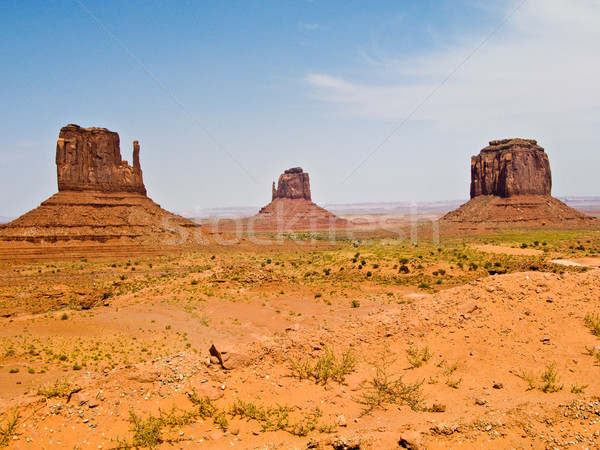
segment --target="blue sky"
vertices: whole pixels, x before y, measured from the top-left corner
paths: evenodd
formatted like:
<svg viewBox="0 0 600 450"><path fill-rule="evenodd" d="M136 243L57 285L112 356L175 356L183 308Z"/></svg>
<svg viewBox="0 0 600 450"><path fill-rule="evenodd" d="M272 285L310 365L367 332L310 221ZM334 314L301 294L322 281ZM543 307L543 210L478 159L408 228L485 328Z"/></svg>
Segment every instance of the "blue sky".
<svg viewBox="0 0 600 450"><path fill-rule="evenodd" d="M470 158L493 139L520 137L537 139L550 155L555 195L600 195L596 172L599 166L600 78L600 3L594 0L403 1L118 1L92 2L88 0L43 2L6 0L0 2L1 109L0 180L0 215L11 216L22 214L56 192L55 145L60 127L72 123L105 127L120 133L122 157L131 161L131 141L140 140L142 166L149 196L172 211L195 211L222 206L262 206L270 200L270 185L286 167L301 166L310 173L314 201L321 203L446 200L468 198Z"/></svg>

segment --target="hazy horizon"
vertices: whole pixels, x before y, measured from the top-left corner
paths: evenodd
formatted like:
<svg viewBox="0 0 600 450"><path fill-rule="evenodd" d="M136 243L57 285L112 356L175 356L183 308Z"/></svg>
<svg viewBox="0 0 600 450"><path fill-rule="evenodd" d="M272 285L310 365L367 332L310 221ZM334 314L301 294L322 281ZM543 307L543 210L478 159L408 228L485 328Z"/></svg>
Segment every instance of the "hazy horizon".
<svg viewBox="0 0 600 450"><path fill-rule="evenodd" d="M554 197L600 196L597 183L600 93L595 85L599 75L600 4L589 0L409 1L350 2L310 0L267 4L256 2L183 3L73 1L44 4L9 1L0 3L3 69L0 87L3 99L0 154L0 216L16 217L35 207L56 192L55 144L60 128L68 124L103 127L120 133L122 157L131 162L132 140L140 140L141 162L149 197L171 211L265 205L270 201L271 185L287 167L302 166L310 175L314 202L321 204L445 201L469 198L470 158L491 140L516 137L535 139L547 150L552 168Z"/></svg>

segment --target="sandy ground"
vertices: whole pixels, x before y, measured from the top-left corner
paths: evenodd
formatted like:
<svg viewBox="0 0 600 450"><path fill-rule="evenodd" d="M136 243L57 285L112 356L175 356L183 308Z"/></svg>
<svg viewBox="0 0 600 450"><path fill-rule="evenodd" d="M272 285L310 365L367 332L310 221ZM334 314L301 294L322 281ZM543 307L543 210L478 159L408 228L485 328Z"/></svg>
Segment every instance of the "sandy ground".
<svg viewBox="0 0 600 450"><path fill-rule="evenodd" d="M549 243L550 253L516 253L506 244L477 245L471 253L462 242L420 246L383 240L365 248L350 243L258 248L249 246L192 253L149 255L111 260L47 262L5 262L0 269L0 291L2 295L0 393L3 429L15 408L19 415L16 432L9 440L10 448L131 448L135 442L131 411L146 425L149 417L163 417L158 434L163 448L330 448L399 449L399 441L415 448L595 448L600 445L600 339L591 324L600 320L600 271L566 267L555 272L514 270L534 264L548 268L540 258L571 259L569 242ZM356 361L346 375L325 381L301 374L302 363L323 361L329 349L339 360L346 351ZM208 398L221 415L201 416L193 397ZM78 303L108 290L111 294L90 309L80 309ZM487 276L483 265L497 262L512 274ZM212 344L225 351L222 364L208 353ZM457 267L456 261L476 262L478 267ZM410 273L398 275L404 258ZM236 406L246 405L244 416L234 414ZM434 287L417 288L422 279Z"/></svg>

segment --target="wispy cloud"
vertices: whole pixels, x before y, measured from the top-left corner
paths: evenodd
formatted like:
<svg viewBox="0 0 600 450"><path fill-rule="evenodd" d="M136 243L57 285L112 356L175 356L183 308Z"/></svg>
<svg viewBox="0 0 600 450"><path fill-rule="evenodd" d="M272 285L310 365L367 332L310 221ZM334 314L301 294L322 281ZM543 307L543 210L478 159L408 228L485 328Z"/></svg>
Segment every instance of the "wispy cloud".
<svg viewBox="0 0 600 450"><path fill-rule="evenodd" d="M326 28L316 23L308 24L300 22L299 25L300 28L302 28L310 30L322 30Z"/></svg>
<svg viewBox="0 0 600 450"><path fill-rule="evenodd" d="M600 90L596 87L600 75L600 26L600 2L592 0L529 0L496 35L471 57L418 112L414 118L434 121L438 127L450 129L495 121L503 123L505 128L527 121L548 120L549 116L581 120L599 120ZM306 76L306 80L316 98L333 106L338 114L373 119L400 121L410 115L415 109L481 41L483 36L452 36L447 47L431 49L428 53L395 59L369 61L362 69L372 81L356 82L342 75L327 73L312 73ZM384 84L381 80L389 80L390 72L398 82Z"/></svg>

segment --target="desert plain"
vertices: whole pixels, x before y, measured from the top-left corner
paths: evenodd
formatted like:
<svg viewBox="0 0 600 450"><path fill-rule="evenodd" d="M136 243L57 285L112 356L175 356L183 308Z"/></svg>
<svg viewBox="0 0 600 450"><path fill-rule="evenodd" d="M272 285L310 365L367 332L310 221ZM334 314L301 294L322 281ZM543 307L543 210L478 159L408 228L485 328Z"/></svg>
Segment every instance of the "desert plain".
<svg viewBox="0 0 600 450"><path fill-rule="evenodd" d="M394 230L325 231L226 235L205 233L205 245L144 248L116 244L48 245L4 244L0 257L0 400L3 444L15 448L464 448L596 448L600 441L600 305L599 236L597 230L509 230L469 236L431 233L431 223Z"/></svg>

